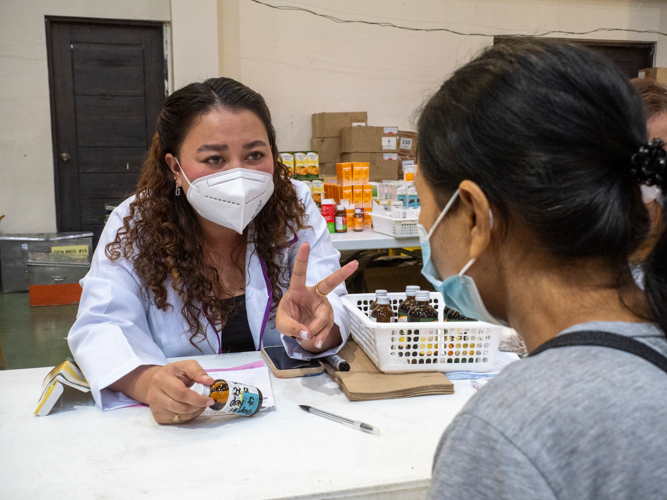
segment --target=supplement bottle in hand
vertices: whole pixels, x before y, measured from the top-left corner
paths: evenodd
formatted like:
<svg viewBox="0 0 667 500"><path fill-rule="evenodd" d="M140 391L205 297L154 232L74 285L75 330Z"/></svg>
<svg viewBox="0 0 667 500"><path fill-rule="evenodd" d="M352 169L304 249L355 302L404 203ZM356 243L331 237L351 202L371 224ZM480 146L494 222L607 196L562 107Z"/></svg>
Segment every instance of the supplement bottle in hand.
<svg viewBox="0 0 667 500"><path fill-rule="evenodd" d="M190 389L201 395L210 397L215 400L215 404L203 411L202 415L231 415L235 414L249 416L255 415L261 408L263 396L260 390L254 386L218 379L211 386L195 383Z"/></svg>

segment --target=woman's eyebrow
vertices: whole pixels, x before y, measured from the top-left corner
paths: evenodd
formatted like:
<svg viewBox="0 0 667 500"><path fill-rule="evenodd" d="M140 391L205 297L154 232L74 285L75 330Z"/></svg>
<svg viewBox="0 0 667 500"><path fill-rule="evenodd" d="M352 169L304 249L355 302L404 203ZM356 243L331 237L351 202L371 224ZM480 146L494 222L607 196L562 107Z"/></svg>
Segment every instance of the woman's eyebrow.
<svg viewBox="0 0 667 500"><path fill-rule="evenodd" d="M243 148L246 149L250 149L261 146L266 147L267 147L267 145L264 141L260 140L256 140L251 142L244 145Z"/></svg>
<svg viewBox="0 0 667 500"><path fill-rule="evenodd" d="M204 144L197 149L197 152L208 151L224 151L229 149L229 146L225 144Z"/></svg>

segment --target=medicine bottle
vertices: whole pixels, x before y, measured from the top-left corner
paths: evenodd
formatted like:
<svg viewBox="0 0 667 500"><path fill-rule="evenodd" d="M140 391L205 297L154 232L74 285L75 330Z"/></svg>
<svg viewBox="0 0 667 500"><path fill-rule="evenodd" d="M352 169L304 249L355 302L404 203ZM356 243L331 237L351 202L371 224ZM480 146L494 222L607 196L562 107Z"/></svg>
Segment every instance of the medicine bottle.
<svg viewBox="0 0 667 500"><path fill-rule="evenodd" d="M377 306L378 302L377 301L379 297L383 296L388 297L387 292L387 290L379 289L375 291L375 296L376 296L375 300L369 307L370 311L374 310Z"/></svg>
<svg viewBox="0 0 667 500"><path fill-rule="evenodd" d="M364 211L363 207L355 207L354 214L354 221L353 230L357 232L363 231L364 227Z"/></svg>
<svg viewBox="0 0 667 500"><path fill-rule="evenodd" d="M377 298L377 305L370 315L370 319L375 322L382 323L390 323L394 321L395 315L390 305L388 296L381 296Z"/></svg>
<svg viewBox="0 0 667 500"><path fill-rule="evenodd" d="M446 306L444 312L445 317L447 321L474 321L476 320L466 317L458 311L454 309L450 308Z"/></svg>
<svg viewBox="0 0 667 500"><path fill-rule="evenodd" d="M217 379L211 386L195 383L190 389L201 395L213 398L215 400L215 404L205 409L202 415L231 415L235 414L248 416L252 416L261 410L263 397L261 391L256 387L250 385L229 381L222 379Z"/></svg>
<svg viewBox="0 0 667 500"><path fill-rule="evenodd" d="M416 292L416 297L415 297L417 304L410 309L408 313L408 322L430 322L437 321L438 317L437 311L429 304L430 293L428 290L420 291Z"/></svg>
<svg viewBox="0 0 667 500"><path fill-rule="evenodd" d="M419 286L410 285L406 287L406 299L400 303L398 310L397 317L399 322L408 322L408 314L409 310L417 304L415 297L416 296L416 292L420 290Z"/></svg>
<svg viewBox="0 0 667 500"><path fill-rule="evenodd" d="M343 205L338 205L337 210L335 216L335 229L336 233L342 233L347 232L347 218L346 211Z"/></svg>

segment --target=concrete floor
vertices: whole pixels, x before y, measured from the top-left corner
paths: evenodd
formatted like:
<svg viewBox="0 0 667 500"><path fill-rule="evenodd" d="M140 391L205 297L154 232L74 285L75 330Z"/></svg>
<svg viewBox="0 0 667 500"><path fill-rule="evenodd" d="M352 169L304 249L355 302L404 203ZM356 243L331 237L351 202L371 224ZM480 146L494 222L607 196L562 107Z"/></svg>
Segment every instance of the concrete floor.
<svg viewBox="0 0 667 500"><path fill-rule="evenodd" d="M79 305L59 306L29 307L29 293L0 293L0 340L6 369L16 369L49 366L53 366L59 364L71 355L66 339L69 330L75 320Z"/></svg>

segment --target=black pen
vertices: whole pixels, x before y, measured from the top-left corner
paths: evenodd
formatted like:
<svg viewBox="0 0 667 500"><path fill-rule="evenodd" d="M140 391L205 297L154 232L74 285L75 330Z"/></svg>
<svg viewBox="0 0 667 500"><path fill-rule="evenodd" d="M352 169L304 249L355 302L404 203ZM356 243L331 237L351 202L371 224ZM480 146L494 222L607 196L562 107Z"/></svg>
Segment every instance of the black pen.
<svg viewBox="0 0 667 500"><path fill-rule="evenodd" d="M333 354L325 357L325 359L331 364L339 371L350 371L350 366L348 362L344 359L336 354Z"/></svg>
<svg viewBox="0 0 667 500"><path fill-rule="evenodd" d="M362 431L368 433L379 435L380 431L379 429L370 425L357 420L352 420L305 405L298 405L301 409L312 414L326 418L342 424Z"/></svg>

